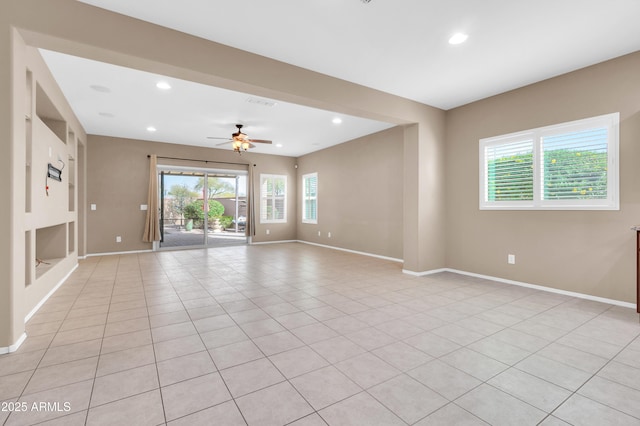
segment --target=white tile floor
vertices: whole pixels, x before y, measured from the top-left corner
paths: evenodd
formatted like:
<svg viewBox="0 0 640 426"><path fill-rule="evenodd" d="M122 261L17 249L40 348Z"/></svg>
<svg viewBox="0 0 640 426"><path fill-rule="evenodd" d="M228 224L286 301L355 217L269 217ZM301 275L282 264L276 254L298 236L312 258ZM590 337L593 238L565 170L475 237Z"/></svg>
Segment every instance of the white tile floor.
<svg viewBox="0 0 640 426"><path fill-rule="evenodd" d="M0 423L8 425L42 424L75 425L408 425L640 425L640 327L637 314L628 309L447 273L418 278L401 274L400 264L301 244L282 244L89 258L27 324L28 339L16 353L0 356ZM59 403L38 410L40 402Z"/></svg>

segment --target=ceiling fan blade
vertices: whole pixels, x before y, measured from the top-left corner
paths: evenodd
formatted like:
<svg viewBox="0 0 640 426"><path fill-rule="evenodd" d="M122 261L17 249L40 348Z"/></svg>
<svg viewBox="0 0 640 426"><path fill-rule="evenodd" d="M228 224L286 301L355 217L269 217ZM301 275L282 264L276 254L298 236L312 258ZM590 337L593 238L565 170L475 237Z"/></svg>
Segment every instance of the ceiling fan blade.
<svg viewBox="0 0 640 426"><path fill-rule="evenodd" d="M214 139L225 140L229 140L229 138L227 137L209 137L211 136L205 138L210 139Z"/></svg>
<svg viewBox="0 0 640 426"><path fill-rule="evenodd" d="M226 145L232 143L232 141L228 140L228 141L217 144L214 146L219 146Z"/></svg>
<svg viewBox="0 0 640 426"><path fill-rule="evenodd" d="M247 139L251 142L262 143L267 144L271 144L274 143L270 140L254 139Z"/></svg>

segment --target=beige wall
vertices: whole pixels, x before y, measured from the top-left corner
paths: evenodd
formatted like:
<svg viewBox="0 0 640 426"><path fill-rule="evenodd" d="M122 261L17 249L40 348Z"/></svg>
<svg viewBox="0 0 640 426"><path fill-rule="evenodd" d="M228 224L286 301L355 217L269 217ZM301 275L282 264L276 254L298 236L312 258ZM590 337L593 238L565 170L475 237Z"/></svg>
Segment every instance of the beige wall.
<svg viewBox="0 0 640 426"><path fill-rule="evenodd" d="M446 263L450 268L635 303L635 233L629 230L630 226L640 223L640 112L640 53L635 53L520 89L464 106L447 112L446 176L447 204L447 238ZM478 149L479 139L613 112L620 112L620 211L480 211L478 207L479 154ZM507 265L508 253L516 254L516 265Z"/></svg>
<svg viewBox="0 0 640 426"><path fill-rule="evenodd" d="M240 156L232 151L146 141L95 136L89 136L88 152L87 183L88 189L87 204L96 204L96 210L87 212L87 236L88 254L107 253L151 249L151 244L142 241L146 212L140 210L140 204L147 204L147 197L149 177L149 154L168 157L255 164L254 171L254 178L257 188L259 184L259 173L266 173L287 175L290 189L295 195L295 158L289 157L244 153ZM271 234L266 235L267 225L261 225L257 220L255 242L261 242L296 239L295 220L290 220L285 224L267 224ZM234 168L234 166L212 163L170 161L159 159L159 164L172 164L191 167L210 168ZM288 202L288 218L295 218L295 200L291 197ZM122 236L122 243L116 243L116 236ZM247 167L236 167L241 170L247 171Z"/></svg>
<svg viewBox="0 0 640 426"><path fill-rule="evenodd" d="M1 208L0 221L6 227L0 248L0 351L4 351L19 340L25 329L24 319L39 303L77 264L77 205L70 209L69 196L77 197L77 191L69 179L76 174L77 161L69 161L69 155L78 160L76 149L78 141L85 141L86 135L37 51L25 43L21 35L4 20L4 9L0 41L2 60L0 70L0 127L3 133L1 139L5 154L0 162L2 173L8 173L2 191L6 191L4 199L10 201ZM58 166L58 156L66 163L61 182L49 181L49 196L45 191L45 180L48 162ZM45 119L53 109L61 124L54 126L59 132L57 137L37 115ZM36 87L40 87L50 101L44 102L44 96L36 97ZM36 257L44 258L51 264L36 266ZM31 79L27 79L27 69L32 73ZM43 110L42 105L51 105Z"/></svg>
<svg viewBox="0 0 640 426"><path fill-rule="evenodd" d="M300 240L370 253L399 259L403 259L403 156L404 132L401 127L397 127L319 151L298 158L297 227ZM301 223L302 189L301 184L303 174L318 172L318 224Z"/></svg>
<svg viewBox="0 0 640 426"><path fill-rule="evenodd" d="M297 239L401 259L403 255L403 152L404 132L401 126L297 158L246 153L241 156L229 151L163 143L89 135L88 176L88 193L87 204L96 204L97 210L88 212L88 253L92 254L151 249L151 244L142 242L145 212L140 210L140 204L147 204L148 162L147 155L153 153L162 156L232 162L249 162L256 165L254 169L255 184L258 189L260 174L281 174L287 176L288 187L287 224L262 224L257 220L254 242L293 240ZM320 185L319 225L302 224L300 220L300 185L302 173L318 172ZM160 159L159 163L208 168L235 167L212 163L168 161ZM116 236L122 236L122 243L116 243ZM259 192L255 201L259 204Z"/></svg>
<svg viewBox="0 0 640 426"><path fill-rule="evenodd" d="M271 98L397 124L415 124L415 131L405 132L403 243L404 269L417 272L444 267L444 111L402 98L252 54L70 0L47 2L36 0L10 0L10 21L19 28L29 44L70 54L174 77Z"/></svg>

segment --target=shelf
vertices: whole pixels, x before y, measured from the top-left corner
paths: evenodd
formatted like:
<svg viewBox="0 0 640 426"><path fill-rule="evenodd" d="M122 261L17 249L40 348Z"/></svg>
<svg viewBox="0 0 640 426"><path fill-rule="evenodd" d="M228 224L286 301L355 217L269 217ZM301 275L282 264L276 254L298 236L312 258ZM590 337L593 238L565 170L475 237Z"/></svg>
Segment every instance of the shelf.
<svg viewBox="0 0 640 426"><path fill-rule="evenodd" d="M36 83L36 114L40 119L63 143L67 144L67 124L63 117L46 93L38 83Z"/></svg>
<svg viewBox="0 0 640 426"><path fill-rule="evenodd" d="M36 259L35 274L36 280L40 278L54 267L54 266L64 259L62 258L55 258L51 259L39 259L43 262L38 265Z"/></svg>

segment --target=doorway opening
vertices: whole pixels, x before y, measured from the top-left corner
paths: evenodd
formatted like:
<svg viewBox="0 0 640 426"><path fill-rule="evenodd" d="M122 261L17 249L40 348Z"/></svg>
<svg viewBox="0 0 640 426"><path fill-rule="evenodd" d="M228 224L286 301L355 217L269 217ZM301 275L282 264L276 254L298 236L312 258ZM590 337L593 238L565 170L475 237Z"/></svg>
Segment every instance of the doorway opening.
<svg viewBox="0 0 640 426"><path fill-rule="evenodd" d="M169 249L215 247L247 244L248 239L245 233L247 217L247 172L235 170L217 169L198 169L170 166L158 167L160 195L160 217L161 239L159 245L159 249Z"/></svg>

